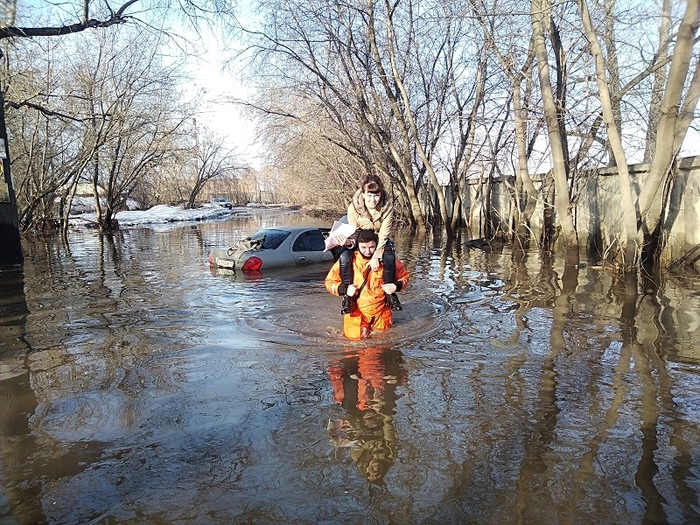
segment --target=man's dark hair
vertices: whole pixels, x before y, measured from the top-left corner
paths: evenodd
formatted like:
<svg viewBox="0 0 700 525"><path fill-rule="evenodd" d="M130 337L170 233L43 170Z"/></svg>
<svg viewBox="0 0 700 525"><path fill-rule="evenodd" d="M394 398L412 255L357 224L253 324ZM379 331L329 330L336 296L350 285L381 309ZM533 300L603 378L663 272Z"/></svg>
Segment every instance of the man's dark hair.
<svg viewBox="0 0 700 525"><path fill-rule="evenodd" d="M361 243L366 243L372 241L378 244L378 237L374 230L360 230L359 235L358 233L357 240L358 244Z"/></svg>

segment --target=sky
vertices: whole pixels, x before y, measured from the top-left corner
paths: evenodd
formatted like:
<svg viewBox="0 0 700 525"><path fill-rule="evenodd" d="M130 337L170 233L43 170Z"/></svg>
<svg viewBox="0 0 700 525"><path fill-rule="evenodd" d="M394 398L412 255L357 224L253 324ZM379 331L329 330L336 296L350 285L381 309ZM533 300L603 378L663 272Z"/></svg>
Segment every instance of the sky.
<svg viewBox="0 0 700 525"><path fill-rule="evenodd" d="M243 161L255 168L260 168L266 160L264 144L259 143L256 139L255 122L248 116L244 114L241 107L229 102L223 102L230 98L249 99L252 93L240 71L224 67L224 59L232 57L232 50L224 47L216 31L202 31L200 44L205 52L189 59L188 68L192 81L187 87L187 95L200 100L202 112L198 118L200 123L212 129L215 133L228 139L228 146L236 149ZM682 156L700 155L700 133L691 129L681 152ZM243 24L249 26L255 22L252 0L241 0L238 4L238 17ZM36 0L25 0L20 11L28 14L45 11L46 2ZM631 163L638 160L631 154Z"/></svg>
<svg viewBox="0 0 700 525"><path fill-rule="evenodd" d="M192 94L199 98L202 110L198 120L219 135L228 138L228 145L235 148L241 156L250 165L259 168L264 161L264 150L256 140L255 122L248 116L244 115L241 107L225 100L233 98L244 99L249 98L251 94L249 89L241 83L240 77L222 67L221 63L214 62L218 56L222 56L221 51L207 53L209 58L204 58L192 64L194 81L191 86Z"/></svg>
<svg viewBox="0 0 700 525"><path fill-rule="evenodd" d="M242 107L231 102L230 99L249 100L254 93L245 82L243 72L238 69L239 65L234 61L226 65L226 60L231 60L237 49L226 46L214 31L201 33L202 38L198 45L204 51L199 55L188 58L188 66L192 82L188 88L188 95L196 96L201 105L202 112L199 116L200 121L219 135L229 139L228 147L235 147L243 159L254 168L260 168L265 160L264 148L256 139L256 124L250 116L244 114ZM238 3L238 19L244 23L250 23L254 18L251 14L250 2L243 0ZM232 40L234 46L242 46L237 41Z"/></svg>
<svg viewBox="0 0 700 525"><path fill-rule="evenodd" d="M681 157L694 156L700 155L700 132L693 129L689 129L688 134L681 150Z"/></svg>
<svg viewBox="0 0 700 525"><path fill-rule="evenodd" d="M260 169L266 162L265 146L256 139L256 124L251 116L244 114L242 107L232 103L230 99L250 100L254 94L251 86L246 84L244 71L235 69L242 66L234 61L228 67L224 67L225 60L233 57L236 50L225 46L215 30L201 33L202 38L199 44L205 51L196 57L190 57L188 64L192 81L188 88L188 94L197 98L201 105L202 112L198 117L198 121L214 131L215 133L228 139L228 146L236 149L244 162L254 168ZM700 155L700 132L690 129L681 151L681 157ZM241 0L238 5L238 19L249 28L256 23L253 6L253 0ZM643 156L643 151L636 152L628 150L629 163L640 163ZM234 39L232 45L242 47L242 44Z"/></svg>
<svg viewBox="0 0 700 525"><path fill-rule="evenodd" d="M266 158L264 145L256 140L256 123L250 116L244 115L241 107L225 100L233 98L247 100L253 95L252 90L241 82L242 76L222 66L225 52L220 49L218 42L212 40L205 57L191 61L193 81L191 88L192 95L196 95L201 101L203 111L199 117L200 121L220 135L228 138L230 147L235 147L245 162L254 168L260 169L265 162ZM700 156L700 131L690 128L680 153L681 157ZM642 161L643 150L635 154L629 150L629 163L638 163Z"/></svg>

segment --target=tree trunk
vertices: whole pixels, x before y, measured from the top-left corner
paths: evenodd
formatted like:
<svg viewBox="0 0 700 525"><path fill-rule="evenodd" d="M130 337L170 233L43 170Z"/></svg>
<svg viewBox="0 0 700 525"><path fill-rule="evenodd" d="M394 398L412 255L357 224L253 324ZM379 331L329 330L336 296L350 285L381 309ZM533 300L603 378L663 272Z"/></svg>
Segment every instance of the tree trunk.
<svg viewBox="0 0 700 525"><path fill-rule="evenodd" d="M601 47L594 31L586 0L579 0L579 6L584 27L596 68L597 81L604 120L607 128L608 138L608 146L612 152L617 168L623 219L624 238L622 241L623 267L627 269L635 266L637 261L637 242L637 220L627 161L619 131L618 122L612 103L610 89L606 75L606 66Z"/></svg>
<svg viewBox="0 0 700 525"><path fill-rule="evenodd" d="M67 191L67 195L65 199L64 209L61 210L61 216L62 220L61 229L61 233L64 238L67 238L69 222L69 218L72 205L78 186L78 182L79 178L75 177L71 182L69 190Z"/></svg>
<svg viewBox="0 0 700 525"><path fill-rule="evenodd" d="M486 96L487 60L480 60L476 70L474 86L474 95L471 109L465 119L463 115L464 103L459 104L460 109L458 114L460 119L459 128L460 143L458 153L455 157L455 167L450 176L457 192L457 198L455 198L455 206L453 210L452 231L455 231L464 208L464 203L469 202L469 185L467 184L471 160L474 156L475 143L477 143L476 136L480 115L480 110L483 106L483 102ZM469 216L464 216L465 225L470 226ZM486 213L492 214L489 208ZM466 130L463 128L466 123Z"/></svg>
<svg viewBox="0 0 700 525"><path fill-rule="evenodd" d="M23 260L19 230L18 212L16 198L11 177L8 139L5 122L4 105L4 95L0 90L0 140L2 140L2 146L0 150L2 170L2 176L0 176L0 267L22 264Z"/></svg>
<svg viewBox="0 0 700 525"><path fill-rule="evenodd" d="M527 95L523 101L522 84L525 79L530 77L534 58L533 40L531 36L527 55L523 65L519 70L515 66L515 57L502 55L492 33L491 26L485 23L483 18L479 17L479 21L503 70L509 78L513 104L513 113L515 141L518 153L515 173L514 198L512 242L522 248L528 247L531 235L530 220L536 206L538 193L529 174L528 161L528 124Z"/></svg>
<svg viewBox="0 0 700 525"><path fill-rule="evenodd" d="M552 170L555 186L555 205L565 251L565 257L568 262L578 261L578 240L572 217L567 179L567 170L565 153L556 104L550 81L548 58L544 35L546 26L550 18L548 5L546 0L531 0L531 18L533 29L533 39L543 102L544 111L548 132L552 162Z"/></svg>
<svg viewBox="0 0 700 525"><path fill-rule="evenodd" d="M650 163L656 150L657 130L657 126L660 119L663 89L667 79L667 70L664 66L655 70L653 74L653 81L646 136L646 144L644 158L644 163ZM671 9L670 0L663 0L661 12L661 22L658 33L659 37L659 54L656 61L662 61L666 59L668 52L668 47L662 43L669 39L671 27L670 11Z"/></svg>
<svg viewBox="0 0 700 525"><path fill-rule="evenodd" d="M511 84L513 96L513 106L515 133L515 137L518 153L518 160L515 175L515 198L516 206L514 235L517 244L522 247L528 247L530 238L530 219L535 208L537 200L537 192L529 174L527 146L527 110L523 105L521 97L521 88L522 76L512 75Z"/></svg>
<svg viewBox="0 0 700 525"><path fill-rule="evenodd" d="M391 153L396 153L396 156L392 155L393 164L395 165L396 176L399 180L397 185L406 197L409 215L412 222L411 226L416 228L420 231L425 232L426 225L424 213L421 208L415 184L412 175L412 167L410 158L405 161L401 158L395 150Z"/></svg>
<svg viewBox="0 0 700 525"><path fill-rule="evenodd" d="M391 16L392 10L389 4L385 0L386 18L386 26L391 73L390 77L384 70L379 50L373 15L370 19L368 26L372 51L376 62L379 68L380 76L384 85L386 94L390 101L394 117L400 128L406 144L413 144L427 170L429 178L436 192L442 218L448 237L452 237L453 233L450 228L449 217L443 193L426 152L420 139L412 110L410 104L410 98L407 93L400 73L397 68L394 47L394 30ZM397 88L403 104L403 109L399 104L392 87ZM374 3L373 0L370 4L370 12L374 14ZM413 181L406 177L406 188ZM393 82L393 86L388 83L390 78Z"/></svg>
<svg viewBox="0 0 700 525"><path fill-rule="evenodd" d="M660 242L661 224L666 202L666 189L672 176L672 166L686 132L690 121L687 117L687 111L694 111L697 104L697 91L698 87L697 62L689 95L685 101L693 104L682 104L684 85L689 71L698 24L700 5L700 0L688 0L685 13L678 31L675 48L671 62L668 79L661 107L656 147L647 177L638 198L638 205L644 242L642 249L643 262L652 263L654 258L663 247Z"/></svg>

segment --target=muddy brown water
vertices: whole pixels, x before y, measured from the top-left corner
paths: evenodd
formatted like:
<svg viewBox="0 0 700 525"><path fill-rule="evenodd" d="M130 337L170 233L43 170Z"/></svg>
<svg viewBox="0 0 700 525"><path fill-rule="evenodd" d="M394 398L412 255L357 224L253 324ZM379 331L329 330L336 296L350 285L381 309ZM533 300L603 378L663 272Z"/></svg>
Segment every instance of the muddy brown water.
<svg viewBox="0 0 700 525"><path fill-rule="evenodd" d="M24 270L0 272L0 524L391 523L399 524L450 523L700 523L700 281L642 281L631 300L613 272L590 266L565 271L558 259L542 260L536 252L516 256L507 249L467 249L461 239L448 249L438 241L398 235L397 250L413 277L392 331L362 343L348 343L340 335L339 299L329 295L321 284L328 267L268 272L258 276L215 274L206 267L207 253L265 225L317 223L297 213L265 211L218 222L132 228L102 241L94 231L74 231L67 246L58 239L26 239Z"/></svg>

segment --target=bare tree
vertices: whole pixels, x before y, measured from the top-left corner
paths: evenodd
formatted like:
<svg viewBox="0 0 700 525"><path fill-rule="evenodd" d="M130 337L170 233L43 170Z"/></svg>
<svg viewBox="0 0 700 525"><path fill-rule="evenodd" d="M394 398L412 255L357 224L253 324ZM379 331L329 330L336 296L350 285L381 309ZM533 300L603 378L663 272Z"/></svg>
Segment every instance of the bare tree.
<svg viewBox="0 0 700 525"><path fill-rule="evenodd" d="M572 262L578 260L578 239L573 221L567 175L567 159L557 106L551 86L549 62L545 39L545 34L549 30L551 19L551 10L548 0L531 0L531 15L533 30L533 39L543 103L543 108L547 125L549 142L552 159L552 171L555 187L555 204L557 215L561 228L567 259Z"/></svg>
<svg viewBox="0 0 700 525"><path fill-rule="evenodd" d="M255 105L268 115L285 118L297 129L312 129L328 140L330 152L340 149L364 168L360 172L373 171L382 174L391 182L396 197L412 224L422 229L427 223L438 224L450 235L456 226L463 225L465 181L478 148L473 145L479 141L485 144L487 132L480 132L484 91L488 77L486 61L472 55L468 37L473 29L452 3L442 1L394 3L373 0L350 6L329 0L313 2L265 2L269 22L264 31L254 34L260 73L265 77L266 89L282 90L286 96L259 101ZM448 193L455 199L448 203ZM320 130L317 122L327 126Z"/></svg>
<svg viewBox="0 0 700 525"><path fill-rule="evenodd" d="M109 231L116 225L113 221L114 214L122 208L144 174L169 156L173 157L178 147L178 138L184 123L190 116L186 108L175 101L179 100L177 85L179 68L177 62L164 67L159 58L157 43L145 44L149 41L142 36L127 40L125 44L119 44L118 32L98 34L97 52L88 54L73 78L80 78L85 84L81 85L83 93L76 93L78 99L84 101L85 112L89 117L85 132L101 145L92 157L88 172L84 174L93 186L98 225L102 231Z"/></svg>
<svg viewBox="0 0 700 525"><path fill-rule="evenodd" d="M404 119L396 120L396 115L402 116L402 109L395 83L389 78L385 64L376 61L378 57L384 60L384 51L379 49L375 25L377 21L374 5L362 6L340 6L331 1L321 0L315 3L299 2L271 2L264 4L269 14L266 31L254 34L257 63L264 78L263 97L255 106L275 121L284 118L297 128L303 125L327 140L331 151L338 147L355 159L360 168L355 170L355 179L360 180L365 172L381 172L391 181L415 222L422 223L423 215L417 198L410 135ZM272 79L267 67L269 63L279 64ZM270 88L284 96L266 96ZM331 125L321 130L317 123Z"/></svg>
<svg viewBox="0 0 700 525"><path fill-rule="evenodd" d="M620 115L617 107L613 106L610 83L608 76L609 71L618 72L614 63L612 68L606 68L606 62L594 28L586 0L579 0L579 6L584 28L595 63L598 93L606 126L609 146L611 150L617 166L622 209L623 209L623 225L624 237L622 250L624 254L623 261L626 267L633 267L637 261L637 248L640 244L637 238L637 223L627 158L621 138L620 127ZM611 43L608 48L610 57ZM618 79L614 78L613 86ZM612 53L614 60L616 54Z"/></svg>
<svg viewBox="0 0 700 525"><path fill-rule="evenodd" d="M158 45L142 33L129 35L128 28L120 28L113 32L75 35L59 49L54 49L45 60L44 81L40 84L35 80L24 87L37 107L53 109L48 113L20 103L12 123L25 139L18 145L20 154L13 163L18 173L20 207L24 228L40 226L45 219L54 220L61 214L65 231L72 198L79 184L89 183L93 188L98 225L105 232L112 227L114 214L125 202L146 172L162 161L178 147L176 133L187 116L186 108L179 104L176 88L178 66L174 63L166 68L159 62ZM26 40L19 47L17 53L42 44ZM61 206L57 213L55 209L55 195L61 195ZM38 96L31 90L42 86ZM13 83L13 93L19 94L18 87Z"/></svg>
<svg viewBox="0 0 700 525"><path fill-rule="evenodd" d="M469 175L513 177L515 240L527 240L536 203L543 203L543 240L551 247L558 235L573 263L579 255L577 220L572 213L595 167L616 165L620 168L619 189L625 211L624 249L617 252L627 265L648 258L635 252L641 245L652 246L651 235L642 243L638 223L648 230L650 215L663 220L663 198L658 208L651 197L668 191L670 178L655 179L659 164L671 173L668 155L681 142L693 117L698 93L696 60L690 50L695 42L693 18L681 24L677 38L667 11L648 4L623 4L609 0L595 3L582 24L581 12L591 6L542 0L504 2L416 0L401 3L373 0L351 5L325 0L302 3L270 0L262 4L267 24L252 42L268 92L268 100L258 99L253 105L265 113L276 134L287 121L286 144L314 144L314 158L331 158L342 150L344 167L335 171L342 174L360 167L386 174L412 223L419 225L440 224L447 234L468 222L470 198L466 182ZM644 150L644 133L665 129L652 164L652 174L635 205L633 184L626 169L628 161ZM666 96L683 112L674 116L667 110L657 126L645 110L655 105L649 93L657 93L667 69ZM549 172L537 189L530 174L541 165L547 165ZM662 21L659 39L653 43L655 14ZM675 84L686 91L680 98L672 96ZM526 6L530 14L528 24L523 24ZM691 0L688 13L694 10L698 0Z"/></svg>
<svg viewBox="0 0 700 525"><path fill-rule="evenodd" d="M533 103L532 77L534 60L534 50L532 32L513 31L514 24L505 17L499 16L495 10L497 5L486 6L480 3L474 2L476 12L490 50L494 53L501 68L507 76L511 91L513 127L516 151L515 182L513 190L513 197L515 202L513 219L514 223L514 241L520 246L528 246L531 233L530 220L534 212L538 197L538 192L531 178L529 164L530 152L532 147L529 141L531 136L538 136L531 129L537 129L538 121L531 118L531 112L529 108ZM529 41L527 48L523 48L517 44L525 39ZM497 33L497 26L505 25L508 30ZM509 35L513 39L506 45L501 45Z"/></svg>
<svg viewBox="0 0 700 525"><path fill-rule="evenodd" d="M226 142L224 138L218 137L208 129L198 130L195 126L193 153L189 163L185 162L182 168L184 178L190 181L186 207L191 208L196 207L198 197L208 182L216 178L231 178L244 171L247 167L238 160L236 153L231 149L226 147ZM188 174L186 170L192 170L192 175Z"/></svg>
<svg viewBox="0 0 700 525"><path fill-rule="evenodd" d="M190 22L192 30L196 32L200 21L209 21L215 14L218 23L229 28L236 23L234 14L233 3L228 0L216 1L213 6L209 0L188 0L174 3L176 9L170 10L170 0L150 2L146 0L129 0L117 6L93 0L71 0L59 4L47 1L38 6L34 4L27 6L27 13L16 12L16 3L12 0L3 16L3 24L0 24L0 40L13 40L37 37L49 37L74 35L88 29L107 28L128 23L139 24L147 28L153 21L153 16L160 11L171 14L179 14ZM5 184L7 196L0 203L0 234L4 245L3 260L21 261L22 257L19 239L19 217L15 192L9 173L9 160L4 170ZM50 106L46 107L38 106L31 100L10 102L10 107L31 107L47 115L53 112ZM0 134L6 137L3 115ZM37 24L37 13L42 18ZM33 13L29 13L30 9L38 9ZM28 20L32 20L32 24L24 24ZM185 40L179 42L186 44Z"/></svg>
<svg viewBox="0 0 700 525"><path fill-rule="evenodd" d="M700 14L700 0L687 0L686 9L677 32L675 46L664 91L657 128L657 140L648 175L638 198L638 205L644 242L642 249L642 261L651 262L657 259L663 244L662 222L669 196L669 188L673 175L673 165L694 115L700 95L700 67L698 57L693 62L693 49L697 42L696 36Z"/></svg>
<svg viewBox="0 0 700 525"><path fill-rule="evenodd" d="M309 207L316 212L323 210L337 216L343 215L349 203L348 188L354 186L366 167L354 150L348 147L342 120L331 117L313 101L296 96L285 89L269 85L265 91L259 94L258 104L250 109L258 115L262 124L258 140L266 145L268 160L261 170L260 177L270 176L278 183L280 196L287 202Z"/></svg>
<svg viewBox="0 0 700 525"><path fill-rule="evenodd" d="M604 3L600 21L597 26L585 0L580 0L579 7L591 54L594 58L598 88L598 101L601 106L600 120L604 121L606 133L604 143L610 150L619 174L624 233L621 240L620 261L628 269L640 263L652 263L657 260L663 248L666 232L670 225L662 223L671 199L675 159L695 114L700 90L700 76L697 57L693 58L693 47L697 44L698 1L692 0L687 3L685 13L674 34L667 2L663 4L659 18L657 50L624 85L620 81L617 46L621 44L613 38L611 25L612 13L611 2ZM646 128L645 159L651 161L650 170L636 200L627 166L628 160L621 134L624 124L629 128ZM649 108L646 121L636 118L634 111L621 111L624 102ZM592 138L598 134L598 128L594 127L588 135ZM599 43L599 39L605 42L605 50ZM652 89L639 89L646 84Z"/></svg>
<svg viewBox="0 0 700 525"><path fill-rule="evenodd" d="M61 196L64 202L70 187L76 183L78 177L89 161L95 149L95 144L88 140L81 140L80 131L82 116L71 113L69 97L61 96L68 85L61 83L69 77L57 58L56 45L44 40L33 41L25 40L7 53L13 66L4 77L4 82L12 97L10 103L15 109L8 114L8 124L14 137L21 138L13 143L14 156L12 166L17 188L17 199L20 221L24 228L41 228L52 225L60 219L61 209L57 210L56 196Z"/></svg>

